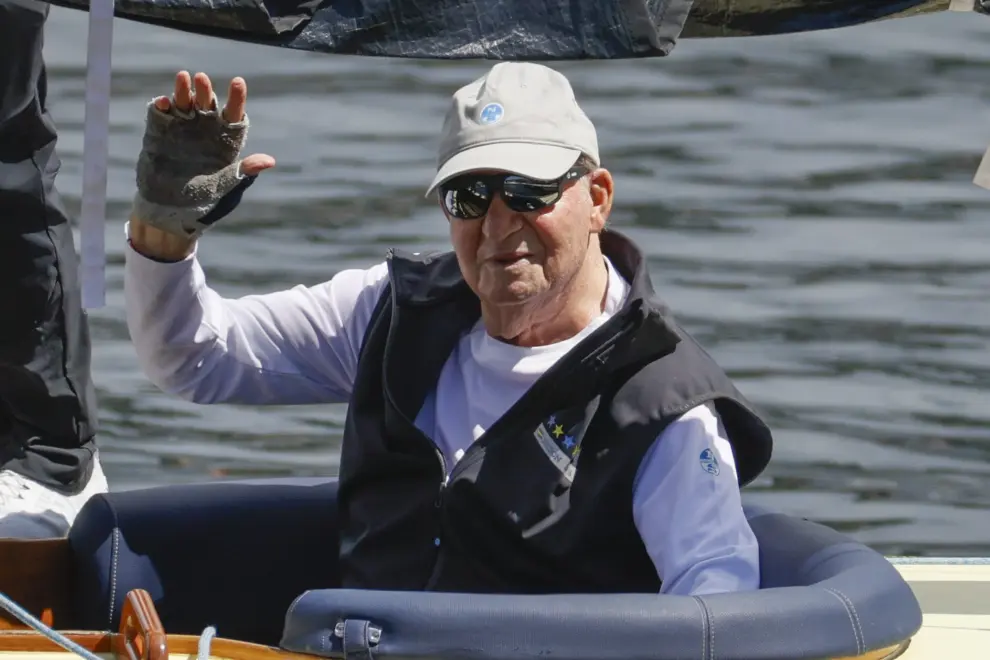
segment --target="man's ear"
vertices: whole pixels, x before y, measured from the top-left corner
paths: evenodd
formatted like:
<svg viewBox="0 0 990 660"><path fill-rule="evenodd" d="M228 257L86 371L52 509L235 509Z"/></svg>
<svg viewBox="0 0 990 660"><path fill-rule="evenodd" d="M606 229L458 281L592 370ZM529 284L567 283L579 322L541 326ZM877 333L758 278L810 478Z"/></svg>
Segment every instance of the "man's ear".
<svg viewBox="0 0 990 660"><path fill-rule="evenodd" d="M614 182L610 172L604 168L597 168L589 174L589 191L593 205L591 219L593 233L599 233L604 230L611 211L614 195Z"/></svg>

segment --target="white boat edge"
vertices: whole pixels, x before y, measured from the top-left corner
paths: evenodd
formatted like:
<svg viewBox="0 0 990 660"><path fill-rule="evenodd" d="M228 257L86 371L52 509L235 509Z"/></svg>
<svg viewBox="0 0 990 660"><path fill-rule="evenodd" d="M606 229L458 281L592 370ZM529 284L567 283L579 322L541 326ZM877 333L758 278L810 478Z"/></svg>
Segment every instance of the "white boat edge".
<svg viewBox="0 0 990 660"><path fill-rule="evenodd" d="M923 627L914 637L906 652L899 656L901 660L978 660L990 657L990 557L887 557L910 585L921 605L923 613Z"/></svg>

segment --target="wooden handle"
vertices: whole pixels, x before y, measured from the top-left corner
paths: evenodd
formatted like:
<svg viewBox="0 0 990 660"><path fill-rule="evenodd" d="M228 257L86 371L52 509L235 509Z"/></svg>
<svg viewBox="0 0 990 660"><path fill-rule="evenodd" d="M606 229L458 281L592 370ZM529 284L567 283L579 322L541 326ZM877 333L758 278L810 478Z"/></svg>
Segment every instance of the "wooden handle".
<svg viewBox="0 0 990 660"><path fill-rule="evenodd" d="M151 597L147 590L135 589L128 592L123 605L120 627L117 642L116 654L119 660L168 660L167 637Z"/></svg>

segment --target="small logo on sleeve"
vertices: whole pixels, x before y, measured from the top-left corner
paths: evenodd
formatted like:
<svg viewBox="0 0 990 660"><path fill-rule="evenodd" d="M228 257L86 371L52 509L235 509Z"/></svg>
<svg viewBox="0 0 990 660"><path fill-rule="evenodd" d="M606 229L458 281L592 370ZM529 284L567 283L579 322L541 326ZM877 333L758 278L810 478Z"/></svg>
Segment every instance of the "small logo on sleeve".
<svg viewBox="0 0 990 660"><path fill-rule="evenodd" d="M720 467L716 455L710 448L707 448L700 453L700 463L703 470L712 475L718 475L720 472Z"/></svg>

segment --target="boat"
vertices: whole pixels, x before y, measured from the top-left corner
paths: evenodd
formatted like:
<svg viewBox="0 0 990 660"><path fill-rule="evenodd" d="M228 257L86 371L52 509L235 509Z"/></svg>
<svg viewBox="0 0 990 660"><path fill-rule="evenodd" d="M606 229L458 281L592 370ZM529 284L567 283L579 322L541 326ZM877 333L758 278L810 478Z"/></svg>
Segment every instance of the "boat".
<svg viewBox="0 0 990 660"><path fill-rule="evenodd" d="M573 660L853 660L959 660L984 658L990 648L990 559L889 558L825 525L750 505L746 512L761 544L762 584L758 591L697 597L660 595L654 593L530 595L341 590L337 572L336 479L284 478L160 486L98 495L87 503L65 539L0 541L0 590L7 613L0 617L0 657L4 660L59 660L76 656L136 660L183 658L238 660L400 659L405 660L520 660L539 657Z"/></svg>
<svg viewBox="0 0 990 660"><path fill-rule="evenodd" d="M990 654L990 558L889 558L826 525L749 505L745 510L761 546L762 584L758 591L697 597L633 593L599 594L472 594L342 590L337 569L336 480L297 478L161 486L97 495L87 503L64 540L0 540L0 660L122 659L285 660L545 660L803 660L936 660L982 658ZM325 2L282 0L52 0L53 4L90 11L81 241L84 305L102 305L103 234L112 16L228 39L321 52L373 56L562 60L668 56L678 38L753 36L831 29L943 10L988 13L983 0L695 0L512 0L488 4L477 0ZM499 21L479 20L483 12L497 12Z"/></svg>

